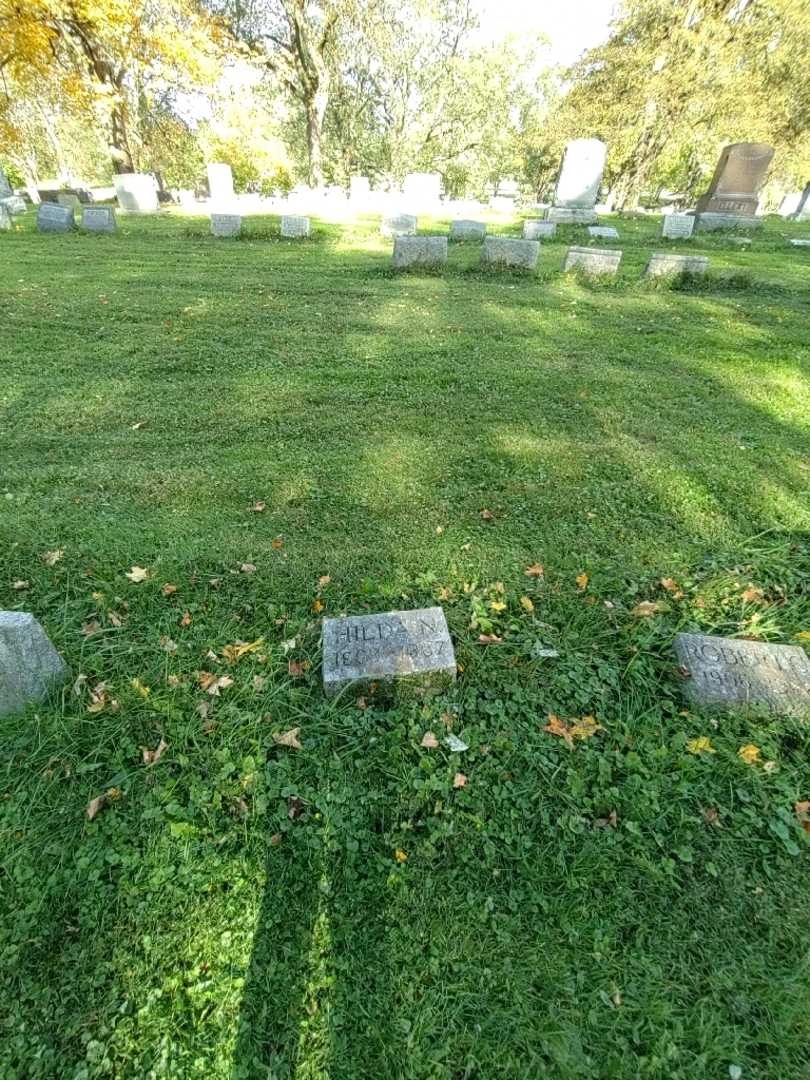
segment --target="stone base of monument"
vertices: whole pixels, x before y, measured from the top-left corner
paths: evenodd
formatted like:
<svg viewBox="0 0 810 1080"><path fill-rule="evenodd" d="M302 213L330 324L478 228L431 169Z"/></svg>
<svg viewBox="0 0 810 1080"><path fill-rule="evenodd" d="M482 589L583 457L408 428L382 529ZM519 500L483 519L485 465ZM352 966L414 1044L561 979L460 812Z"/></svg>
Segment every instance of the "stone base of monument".
<svg viewBox="0 0 810 1080"><path fill-rule="evenodd" d="M555 236L557 226L555 222L531 219L523 222L523 239L528 240L537 240L550 239Z"/></svg>
<svg viewBox="0 0 810 1080"><path fill-rule="evenodd" d="M705 274L708 268L709 262L708 257L702 256L682 255L667 253L657 253L652 254L645 270L645 277L656 277L675 276L685 274Z"/></svg>
<svg viewBox="0 0 810 1080"><path fill-rule="evenodd" d="M810 714L810 659L801 647L780 645L692 633L679 633L675 639L675 651L686 678L685 693L696 706L707 708L739 708L749 706L764 708L774 713L800 715Z"/></svg>
<svg viewBox="0 0 810 1080"><path fill-rule="evenodd" d="M349 688L360 688L371 683L391 684L399 691L419 696L440 691L452 684L456 677L455 654L443 610L439 607L339 618L323 619L323 679L325 695L332 697Z"/></svg>
<svg viewBox="0 0 810 1080"><path fill-rule="evenodd" d="M558 207L552 206L547 212L546 221L562 224L589 225L594 225L598 223L598 216L595 210L589 209Z"/></svg>
<svg viewBox="0 0 810 1080"><path fill-rule="evenodd" d="M484 242L481 257L481 265L499 268L512 268L530 270L534 269L538 259L540 248L540 242L536 240L524 240L499 237L487 237Z"/></svg>
<svg viewBox="0 0 810 1080"><path fill-rule="evenodd" d="M587 274L595 275L612 274L617 272L622 256L622 251L617 249L602 249L586 247L572 246L567 251L563 266L563 272L574 270Z"/></svg>
<svg viewBox="0 0 810 1080"><path fill-rule="evenodd" d="M393 265L396 269L403 269L413 266L434 267L443 265L447 261L448 249L448 238L443 236L399 236L394 238Z"/></svg>
<svg viewBox="0 0 810 1080"><path fill-rule="evenodd" d="M722 212L703 212L695 214L695 231L711 231L736 228L754 229L761 228L763 224L763 218L753 215Z"/></svg>
<svg viewBox="0 0 810 1080"><path fill-rule="evenodd" d="M0 611L0 715L12 714L23 710L29 705L43 700L49 692L67 679L69 670L41 627L32 614L23 612Z"/></svg>

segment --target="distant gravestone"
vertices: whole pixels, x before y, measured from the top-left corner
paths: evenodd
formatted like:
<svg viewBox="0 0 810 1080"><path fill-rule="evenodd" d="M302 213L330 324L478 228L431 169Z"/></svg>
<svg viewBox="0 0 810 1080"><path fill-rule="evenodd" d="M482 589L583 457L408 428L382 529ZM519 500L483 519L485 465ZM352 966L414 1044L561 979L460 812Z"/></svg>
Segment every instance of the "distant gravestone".
<svg viewBox="0 0 810 1080"><path fill-rule="evenodd" d="M11 215L4 204L0 202L0 230L9 231L12 227L12 220Z"/></svg>
<svg viewBox="0 0 810 1080"><path fill-rule="evenodd" d="M540 241L507 238L490 236L485 239L481 256L481 265L503 268L514 268L530 270L534 269L537 263L540 249Z"/></svg>
<svg viewBox="0 0 810 1080"><path fill-rule="evenodd" d="M536 240L549 239L553 238L556 232L556 223L551 221L531 220L526 220L523 224L523 239L530 240Z"/></svg>
<svg viewBox="0 0 810 1080"><path fill-rule="evenodd" d="M602 249L586 247L572 246L567 251L563 266L563 273L574 269L593 275L613 274L618 270L623 251L614 249Z"/></svg>
<svg viewBox="0 0 810 1080"><path fill-rule="evenodd" d="M592 226L588 228L588 233L591 237L609 239L619 239L619 233L614 227L602 226Z"/></svg>
<svg viewBox="0 0 810 1080"><path fill-rule="evenodd" d="M127 213L153 213L159 210L158 188L155 179L151 174L131 173L115 174L114 181L115 189L120 208Z"/></svg>
<svg viewBox="0 0 810 1080"><path fill-rule="evenodd" d="M552 205L547 220L573 224L590 224L597 220L594 209L600 190L607 152L606 144L598 139L575 139L567 144L556 186Z"/></svg>
<svg viewBox="0 0 810 1080"><path fill-rule="evenodd" d="M381 234L386 237L407 236L416 235L417 229L417 220L416 216L405 214L397 214L384 217L381 223Z"/></svg>
<svg viewBox="0 0 810 1080"><path fill-rule="evenodd" d="M60 206L70 208L74 210L80 209L82 204L77 194L70 192L61 192L57 194L57 204Z"/></svg>
<svg viewBox="0 0 810 1080"><path fill-rule="evenodd" d="M324 689L327 696L334 696L349 686L371 682L404 682L420 693L438 690L451 684L456 676L455 655L443 610L439 607L323 620L323 669Z"/></svg>
<svg viewBox="0 0 810 1080"><path fill-rule="evenodd" d="M486 234L486 224L472 220L458 219L451 222L449 235L450 239L462 241L468 240L479 241L484 239Z"/></svg>
<svg viewBox="0 0 810 1080"><path fill-rule="evenodd" d="M212 213L210 219L210 230L212 235L216 237L232 237L240 235L242 219L240 215L236 214Z"/></svg>
<svg viewBox="0 0 810 1080"><path fill-rule="evenodd" d="M17 215L25 213L27 209L25 201L21 196L13 195L0 199L0 205L3 205L9 214L13 215Z"/></svg>
<svg viewBox="0 0 810 1080"><path fill-rule="evenodd" d="M371 189L370 181L368 177L360 175L354 175L350 177L349 186L349 197L354 202L364 202L368 201L370 195Z"/></svg>
<svg viewBox="0 0 810 1080"><path fill-rule="evenodd" d="M697 200L695 211L698 230L758 225L762 222L756 216L760 191L774 154L773 148L767 144L753 143L739 143L726 146L722 152L707 192Z"/></svg>
<svg viewBox="0 0 810 1080"><path fill-rule="evenodd" d="M308 237L310 234L310 220L308 217L293 215L283 215L281 221L281 236L287 238L295 238Z"/></svg>
<svg viewBox="0 0 810 1080"><path fill-rule="evenodd" d="M393 263L395 268L402 269L412 266L439 266L447 262L448 246L447 236L400 236L394 238Z"/></svg>
<svg viewBox="0 0 810 1080"><path fill-rule="evenodd" d="M208 163L207 168L207 174L210 197L212 201L226 201L234 198L233 176L231 166L226 163Z"/></svg>
<svg viewBox="0 0 810 1080"><path fill-rule="evenodd" d="M764 706L776 713L801 714L810 709L810 660L802 648L699 634L681 633L675 637L675 652L687 678L685 686L687 695L695 705L707 707L739 707L749 705Z"/></svg>
<svg viewBox="0 0 810 1080"><path fill-rule="evenodd" d="M441 197L441 177L440 173L415 172L405 176L402 190L404 203L418 210L431 210L438 207Z"/></svg>
<svg viewBox="0 0 810 1080"><path fill-rule="evenodd" d="M82 227L86 230L92 232L115 233L117 228L115 209L109 206L101 206L91 207L84 207L82 218Z"/></svg>
<svg viewBox="0 0 810 1080"><path fill-rule="evenodd" d="M65 233L70 231L75 226L74 210L69 207L62 207L54 203L44 202L39 205L37 213L37 229L41 232L54 232Z"/></svg>
<svg viewBox="0 0 810 1080"><path fill-rule="evenodd" d="M0 168L0 199L14 195L13 194L13 190L4 171Z"/></svg>
<svg viewBox="0 0 810 1080"><path fill-rule="evenodd" d="M810 239L791 239L789 241L790 245L797 247L810 247Z"/></svg>
<svg viewBox="0 0 810 1080"><path fill-rule="evenodd" d="M685 274L705 274L708 268L709 262L708 257L693 255L683 255L667 253L656 253L652 254L645 270L645 276L651 277L674 276Z"/></svg>
<svg viewBox="0 0 810 1080"><path fill-rule="evenodd" d="M797 221L802 221L810 218L810 183L808 183L803 190L799 201L792 218Z"/></svg>
<svg viewBox="0 0 810 1080"><path fill-rule="evenodd" d="M598 216L594 209L580 209L551 206L547 212L547 220L552 223L575 225L589 225L598 222Z"/></svg>
<svg viewBox="0 0 810 1080"><path fill-rule="evenodd" d="M67 678L68 669L40 625L30 613L6 611L0 611L0 715L7 715L20 711L30 704L44 699L51 690Z"/></svg>
<svg viewBox="0 0 810 1080"><path fill-rule="evenodd" d="M686 214L668 214L663 217L661 238L674 239L683 239L690 238L693 234L695 220L694 216Z"/></svg>

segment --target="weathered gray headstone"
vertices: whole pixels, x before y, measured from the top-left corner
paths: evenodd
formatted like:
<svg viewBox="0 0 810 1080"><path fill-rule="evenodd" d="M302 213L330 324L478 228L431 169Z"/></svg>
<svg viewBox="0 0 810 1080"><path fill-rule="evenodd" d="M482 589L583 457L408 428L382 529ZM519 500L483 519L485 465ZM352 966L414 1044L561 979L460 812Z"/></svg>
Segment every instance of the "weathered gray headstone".
<svg viewBox="0 0 810 1080"><path fill-rule="evenodd" d="M153 213L159 210L158 188L154 176L150 174L134 173L124 173L113 176L115 189L120 208L127 213Z"/></svg>
<svg viewBox="0 0 810 1080"><path fill-rule="evenodd" d="M69 207L62 207L54 203L43 202L39 205L37 215L37 230L43 232L54 232L65 233L70 231L75 226L74 210Z"/></svg>
<svg viewBox="0 0 810 1080"><path fill-rule="evenodd" d="M596 275L603 274L614 274L618 269L623 251L615 249L602 249L576 246L572 246L567 251L563 266L563 272L576 269L588 274Z"/></svg>
<svg viewBox="0 0 810 1080"><path fill-rule="evenodd" d="M715 707L736 707L748 705L762 705L774 712L800 714L810 709L810 659L801 647L778 645L699 634L681 633L675 637L675 649L679 662L688 676L685 686L688 697L698 706Z"/></svg>
<svg viewBox="0 0 810 1080"><path fill-rule="evenodd" d="M13 195L13 190L4 171L0 168L0 198L7 197Z"/></svg>
<svg viewBox="0 0 810 1080"><path fill-rule="evenodd" d="M439 607L323 620L323 673L325 694L332 697L348 686L359 683L405 681L418 692L437 690L450 684L456 677L455 655L443 610Z"/></svg>
<svg viewBox="0 0 810 1080"><path fill-rule="evenodd" d="M774 154L774 149L767 144L751 143L739 143L726 146L722 152L707 192L696 203L696 214L713 213L754 216L758 206L758 195Z"/></svg>
<svg viewBox="0 0 810 1080"><path fill-rule="evenodd" d="M486 234L486 224L472 220L458 219L451 222L449 235L451 240L483 240Z"/></svg>
<svg viewBox="0 0 810 1080"><path fill-rule="evenodd" d="M523 222L523 239L530 240L535 240L550 239L554 237L556 232L556 222L531 219Z"/></svg>
<svg viewBox="0 0 810 1080"><path fill-rule="evenodd" d="M540 242L536 240L528 240L489 236L484 241L481 257L481 264L490 266L518 268L531 270L535 268L540 250Z"/></svg>
<svg viewBox="0 0 810 1080"><path fill-rule="evenodd" d="M283 215L281 221L281 237L292 238L308 237L310 234L310 220L308 217L293 215Z"/></svg>
<svg viewBox="0 0 810 1080"><path fill-rule="evenodd" d="M207 168L207 174L210 198L214 201L232 199L234 195L232 168L228 163L208 163Z"/></svg>
<svg viewBox="0 0 810 1080"><path fill-rule="evenodd" d="M6 611L0 611L0 715L12 714L46 697L50 690L65 680L70 672L40 625L30 613Z"/></svg>
<svg viewBox="0 0 810 1080"><path fill-rule="evenodd" d="M645 277L675 276L685 274L703 274L707 271L709 263L708 256L684 255L668 253L656 253L652 254L645 270Z"/></svg>
<svg viewBox="0 0 810 1080"><path fill-rule="evenodd" d="M580 209L552 206L547 212L547 221L562 224L585 225L590 225L596 223L599 219L594 209Z"/></svg>
<svg viewBox="0 0 810 1080"><path fill-rule="evenodd" d="M448 241L446 236L399 236L394 238L393 263L395 268L400 269L412 266L438 266L446 263L448 251Z"/></svg>
<svg viewBox="0 0 810 1080"><path fill-rule="evenodd" d="M810 239L792 239L788 242L793 246L798 247L806 247L810 246Z"/></svg>
<svg viewBox="0 0 810 1080"><path fill-rule="evenodd" d="M694 216L686 214L667 214L663 217L661 238L674 239L690 238L693 234L695 220Z"/></svg>
<svg viewBox="0 0 810 1080"><path fill-rule="evenodd" d="M801 221L807 220L810 215L810 183L808 183L803 190L799 201L793 216L794 220Z"/></svg>
<svg viewBox="0 0 810 1080"><path fill-rule="evenodd" d="M60 206L70 208L74 210L80 209L82 204L77 194L70 192L61 192L57 194L57 204Z"/></svg>
<svg viewBox="0 0 810 1080"><path fill-rule="evenodd" d="M210 219L210 230L212 235L216 237L231 237L240 235L242 222L241 215L236 214L212 213Z"/></svg>
<svg viewBox="0 0 810 1080"><path fill-rule="evenodd" d="M0 229L7 231L12 228L12 220L11 215L5 205L0 201Z"/></svg>
<svg viewBox="0 0 810 1080"><path fill-rule="evenodd" d="M407 214L396 214L383 217L381 224L381 234L386 237L407 236L411 236L416 235L417 229L417 220L416 216Z"/></svg>
<svg viewBox="0 0 810 1080"><path fill-rule="evenodd" d="M604 169L607 151L605 143L598 139L575 139L567 144L556 186L553 204L554 208L590 209L594 207L598 197Z"/></svg>
<svg viewBox="0 0 810 1080"><path fill-rule="evenodd" d="M82 228L92 232L115 233L117 226L115 209L110 206L86 206L83 211L82 218Z"/></svg>
<svg viewBox="0 0 810 1080"><path fill-rule="evenodd" d="M4 206L8 213L12 215L17 215L25 213L27 209L25 201L21 196L11 195L0 199L0 203Z"/></svg>
<svg viewBox="0 0 810 1080"><path fill-rule="evenodd" d="M590 226L588 229L588 233L591 237L609 239L619 239L619 233L615 227L603 226Z"/></svg>

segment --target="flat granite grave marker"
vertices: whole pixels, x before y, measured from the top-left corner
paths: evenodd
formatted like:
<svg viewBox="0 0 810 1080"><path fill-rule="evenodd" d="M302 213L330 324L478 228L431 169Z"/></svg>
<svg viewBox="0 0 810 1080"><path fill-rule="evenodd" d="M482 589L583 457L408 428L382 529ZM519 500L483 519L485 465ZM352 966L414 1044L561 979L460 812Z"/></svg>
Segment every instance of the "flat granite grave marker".
<svg viewBox="0 0 810 1080"><path fill-rule="evenodd" d="M615 227L603 226L590 226L588 229L588 233L591 237L609 239L619 239L619 233Z"/></svg>
<svg viewBox="0 0 810 1080"><path fill-rule="evenodd" d="M0 611L0 716L22 711L28 704L43 700L52 688L64 681L70 672L33 614L13 611Z"/></svg>
<svg viewBox="0 0 810 1080"><path fill-rule="evenodd" d="M228 214L212 213L210 217L210 230L212 235L216 237L229 237L238 236L241 231L241 216L236 214Z"/></svg>
<svg viewBox="0 0 810 1080"><path fill-rule="evenodd" d="M675 650L679 661L688 676L685 684L687 696L695 705L709 707L765 706L773 712L801 714L810 709L810 659L802 648L700 634L680 633L675 638Z"/></svg>
<svg viewBox="0 0 810 1080"><path fill-rule="evenodd" d="M686 214L668 214L663 216L661 237L669 239L683 239L690 238L693 234L695 220L694 216Z"/></svg>
<svg viewBox="0 0 810 1080"><path fill-rule="evenodd" d="M623 251L615 249L603 249L573 246L568 249L563 266L563 272L575 269L594 275L615 273L618 269Z"/></svg>
<svg viewBox="0 0 810 1080"><path fill-rule="evenodd" d="M487 237L484 242L481 257L481 264L491 266L506 268L517 268L531 270L535 268L538 259L540 248L540 242L536 240L527 240L498 237Z"/></svg>
<svg viewBox="0 0 810 1080"><path fill-rule="evenodd" d="M668 253L653 253L645 269L645 276L651 277L672 276L684 274L703 274L707 271L709 263L708 256L684 255Z"/></svg>
<svg viewBox="0 0 810 1080"><path fill-rule="evenodd" d="M451 222L449 235L451 240L484 240L486 233L486 224L472 220L458 219Z"/></svg>
<svg viewBox="0 0 810 1080"><path fill-rule="evenodd" d="M82 216L82 226L86 231L108 233L115 233L117 226L114 208L109 206L99 206L95 207L85 207Z"/></svg>
<svg viewBox="0 0 810 1080"><path fill-rule="evenodd" d="M438 690L454 682L456 675L455 654L442 607L339 618L323 619L323 676L325 694L332 697L350 685L374 681L393 682L402 680L420 694Z"/></svg>
<svg viewBox="0 0 810 1080"><path fill-rule="evenodd" d="M310 234L310 220L308 217L295 215L283 215L281 221L281 236L287 238L293 238L308 237Z"/></svg>
<svg viewBox="0 0 810 1080"><path fill-rule="evenodd" d="M535 240L550 239L555 236L557 226L556 222L531 219L523 222L523 239L528 240Z"/></svg>
<svg viewBox="0 0 810 1080"><path fill-rule="evenodd" d="M381 234L386 237L407 236L411 236L416 235L417 229L417 220L416 216L407 214L396 214L383 217L381 224Z"/></svg>
<svg viewBox="0 0 810 1080"><path fill-rule="evenodd" d="M406 268L410 266L438 266L447 262L448 246L447 236L399 236L394 238L393 261L394 267L398 269Z"/></svg>
<svg viewBox="0 0 810 1080"><path fill-rule="evenodd" d="M790 245L797 247L803 247L810 246L810 239L790 239L789 241Z"/></svg>
<svg viewBox="0 0 810 1080"><path fill-rule="evenodd" d="M52 232L65 233L70 231L75 224L74 210L70 207L63 207L54 203L44 202L39 205L37 215L37 230L43 232Z"/></svg>

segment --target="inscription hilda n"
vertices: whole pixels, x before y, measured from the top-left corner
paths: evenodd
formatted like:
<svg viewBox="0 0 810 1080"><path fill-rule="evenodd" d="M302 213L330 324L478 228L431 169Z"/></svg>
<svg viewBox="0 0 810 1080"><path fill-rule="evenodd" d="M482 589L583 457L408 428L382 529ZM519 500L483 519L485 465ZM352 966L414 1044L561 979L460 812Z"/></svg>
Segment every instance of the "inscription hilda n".
<svg viewBox="0 0 810 1080"><path fill-rule="evenodd" d="M338 627L335 642L334 662L337 667L344 666L359 667L389 657L406 656L414 660L442 659L449 652L450 644L437 619L420 615L409 629L398 619L379 619L370 625L364 623L344 624Z"/></svg>

